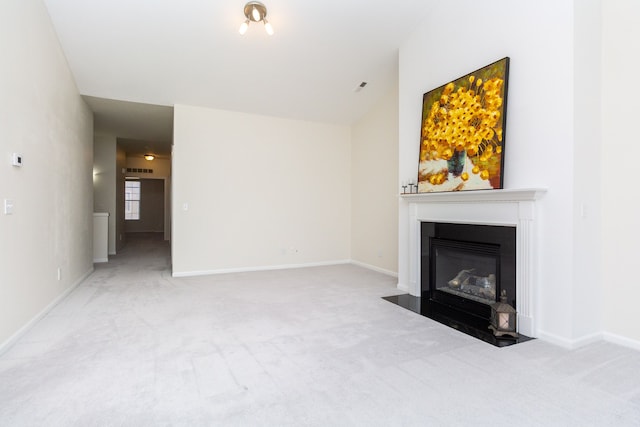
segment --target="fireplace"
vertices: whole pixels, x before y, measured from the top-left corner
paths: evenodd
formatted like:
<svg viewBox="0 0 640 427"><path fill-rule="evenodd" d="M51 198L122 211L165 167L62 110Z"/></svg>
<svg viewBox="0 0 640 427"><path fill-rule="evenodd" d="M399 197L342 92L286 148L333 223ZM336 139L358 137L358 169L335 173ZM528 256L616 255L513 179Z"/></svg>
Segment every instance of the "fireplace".
<svg viewBox="0 0 640 427"><path fill-rule="evenodd" d="M495 277L500 275L499 286L507 288L509 302L517 311L517 330L521 337L537 337L537 292L536 255L539 249L536 243L536 201L547 192L541 188L523 189L480 190L476 191L409 194L401 194L400 220L401 224L400 243L400 258L398 288L409 293L385 298L406 308L429 317L447 317L440 314L441 308L450 309L447 304L431 301L428 288L423 289L425 275L430 274L423 264L422 228L424 223L454 224L469 226L495 226L515 234L514 263L507 259L501 254ZM485 322L481 317L461 310L456 310L466 321L461 323L452 321L448 325L462 329L464 323ZM493 335L478 323L470 334L477 336L481 334L489 341ZM467 242L478 242L475 238L436 235L432 237ZM510 264L514 271L505 270ZM496 283L496 295L500 295L498 289ZM501 339L495 345L502 345ZM513 293L509 287L513 285Z"/></svg>
<svg viewBox="0 0 640 427"><path fill-rule="evenodd" d="M432 222L421 222L421 282L422 298L438 306L439 311L453 318L477 317L479 325L489 324L491 307L503 290L507 293L508 301L512 306L516 306L516 227Z"/></svg>

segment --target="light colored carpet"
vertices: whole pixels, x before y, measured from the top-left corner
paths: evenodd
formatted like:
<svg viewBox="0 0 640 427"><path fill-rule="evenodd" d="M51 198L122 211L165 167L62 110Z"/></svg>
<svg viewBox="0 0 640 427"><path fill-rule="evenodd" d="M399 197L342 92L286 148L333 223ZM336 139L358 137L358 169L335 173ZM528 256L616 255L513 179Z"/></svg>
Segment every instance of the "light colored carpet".
<svg viewBox="0 0 640 427"><path fill-rule="evenodd" d="M398 293L394 278L349 265L188 278L170 277L168 244L150 239L134 240L123 253L102 266L0 358L0 426L510 426L640 426L640 352L603 342L571 352L538 340L499 349L380 299Z"/></svg>

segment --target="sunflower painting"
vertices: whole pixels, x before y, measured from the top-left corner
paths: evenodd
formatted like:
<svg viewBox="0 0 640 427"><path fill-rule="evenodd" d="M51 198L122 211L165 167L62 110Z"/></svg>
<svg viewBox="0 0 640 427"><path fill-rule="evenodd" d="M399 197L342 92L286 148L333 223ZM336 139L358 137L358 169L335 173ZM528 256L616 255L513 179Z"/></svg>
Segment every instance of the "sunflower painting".
<svg viewBox="0 0 640 427"><path fill-rule="evenodd" d="M419 193L473 190L500 189L503 184L502 168L504 156L507 86L509 58L507 57L424 94L423 100L418 187Z"/></svg>

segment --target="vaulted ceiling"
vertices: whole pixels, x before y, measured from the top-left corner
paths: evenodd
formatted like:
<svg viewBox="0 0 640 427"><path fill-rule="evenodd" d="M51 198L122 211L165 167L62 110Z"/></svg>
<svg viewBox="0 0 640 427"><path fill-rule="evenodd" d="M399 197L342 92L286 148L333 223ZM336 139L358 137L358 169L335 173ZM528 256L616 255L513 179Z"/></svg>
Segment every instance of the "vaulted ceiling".
<svg viewBox="0 0 640 427"><path fill-rule="evenodd" d="M237 32L243 18L244 0L44 0L80 91L96 114L96 128L120 127L120 137L157 140L170 138L171 127L167 128L167 114L176 103L296 119L349 125L365 113L371 105L397 83L398 48L428 11L430 2L423 0L366 1L362 0L265 0L269 19L275 30L274 36L267 35L261 24L252 23L244 37ZM364 89L356 91L361 82L368 82ZM143 119L143 126L134 126Z"/></svg>

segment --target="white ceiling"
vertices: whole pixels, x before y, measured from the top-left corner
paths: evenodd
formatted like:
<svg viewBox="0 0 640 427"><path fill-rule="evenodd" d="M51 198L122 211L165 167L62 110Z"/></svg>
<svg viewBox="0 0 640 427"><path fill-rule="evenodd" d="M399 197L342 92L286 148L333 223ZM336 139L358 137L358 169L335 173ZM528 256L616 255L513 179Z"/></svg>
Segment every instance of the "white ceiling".
<svg viewBox="0 0 640 427"><path fill-rule="evenodd" d="M96 126L122 128L113 130L125 138L154 141L171 139L171 128L161 124L176 103L297 119L349 125L365 113L371 105L397 83L397 55L399 47L428 11L430 2L423 0L303 0L264 0L275 34L268 37L261 24L252 23L244 37L237 31L243 19L244 0L44 0L80 91L96 114ZM362 81L369 83L362 91L354 92ZM153 105L169 107L153 110ZM130 102L121 105L113 100Z"/></svg>

